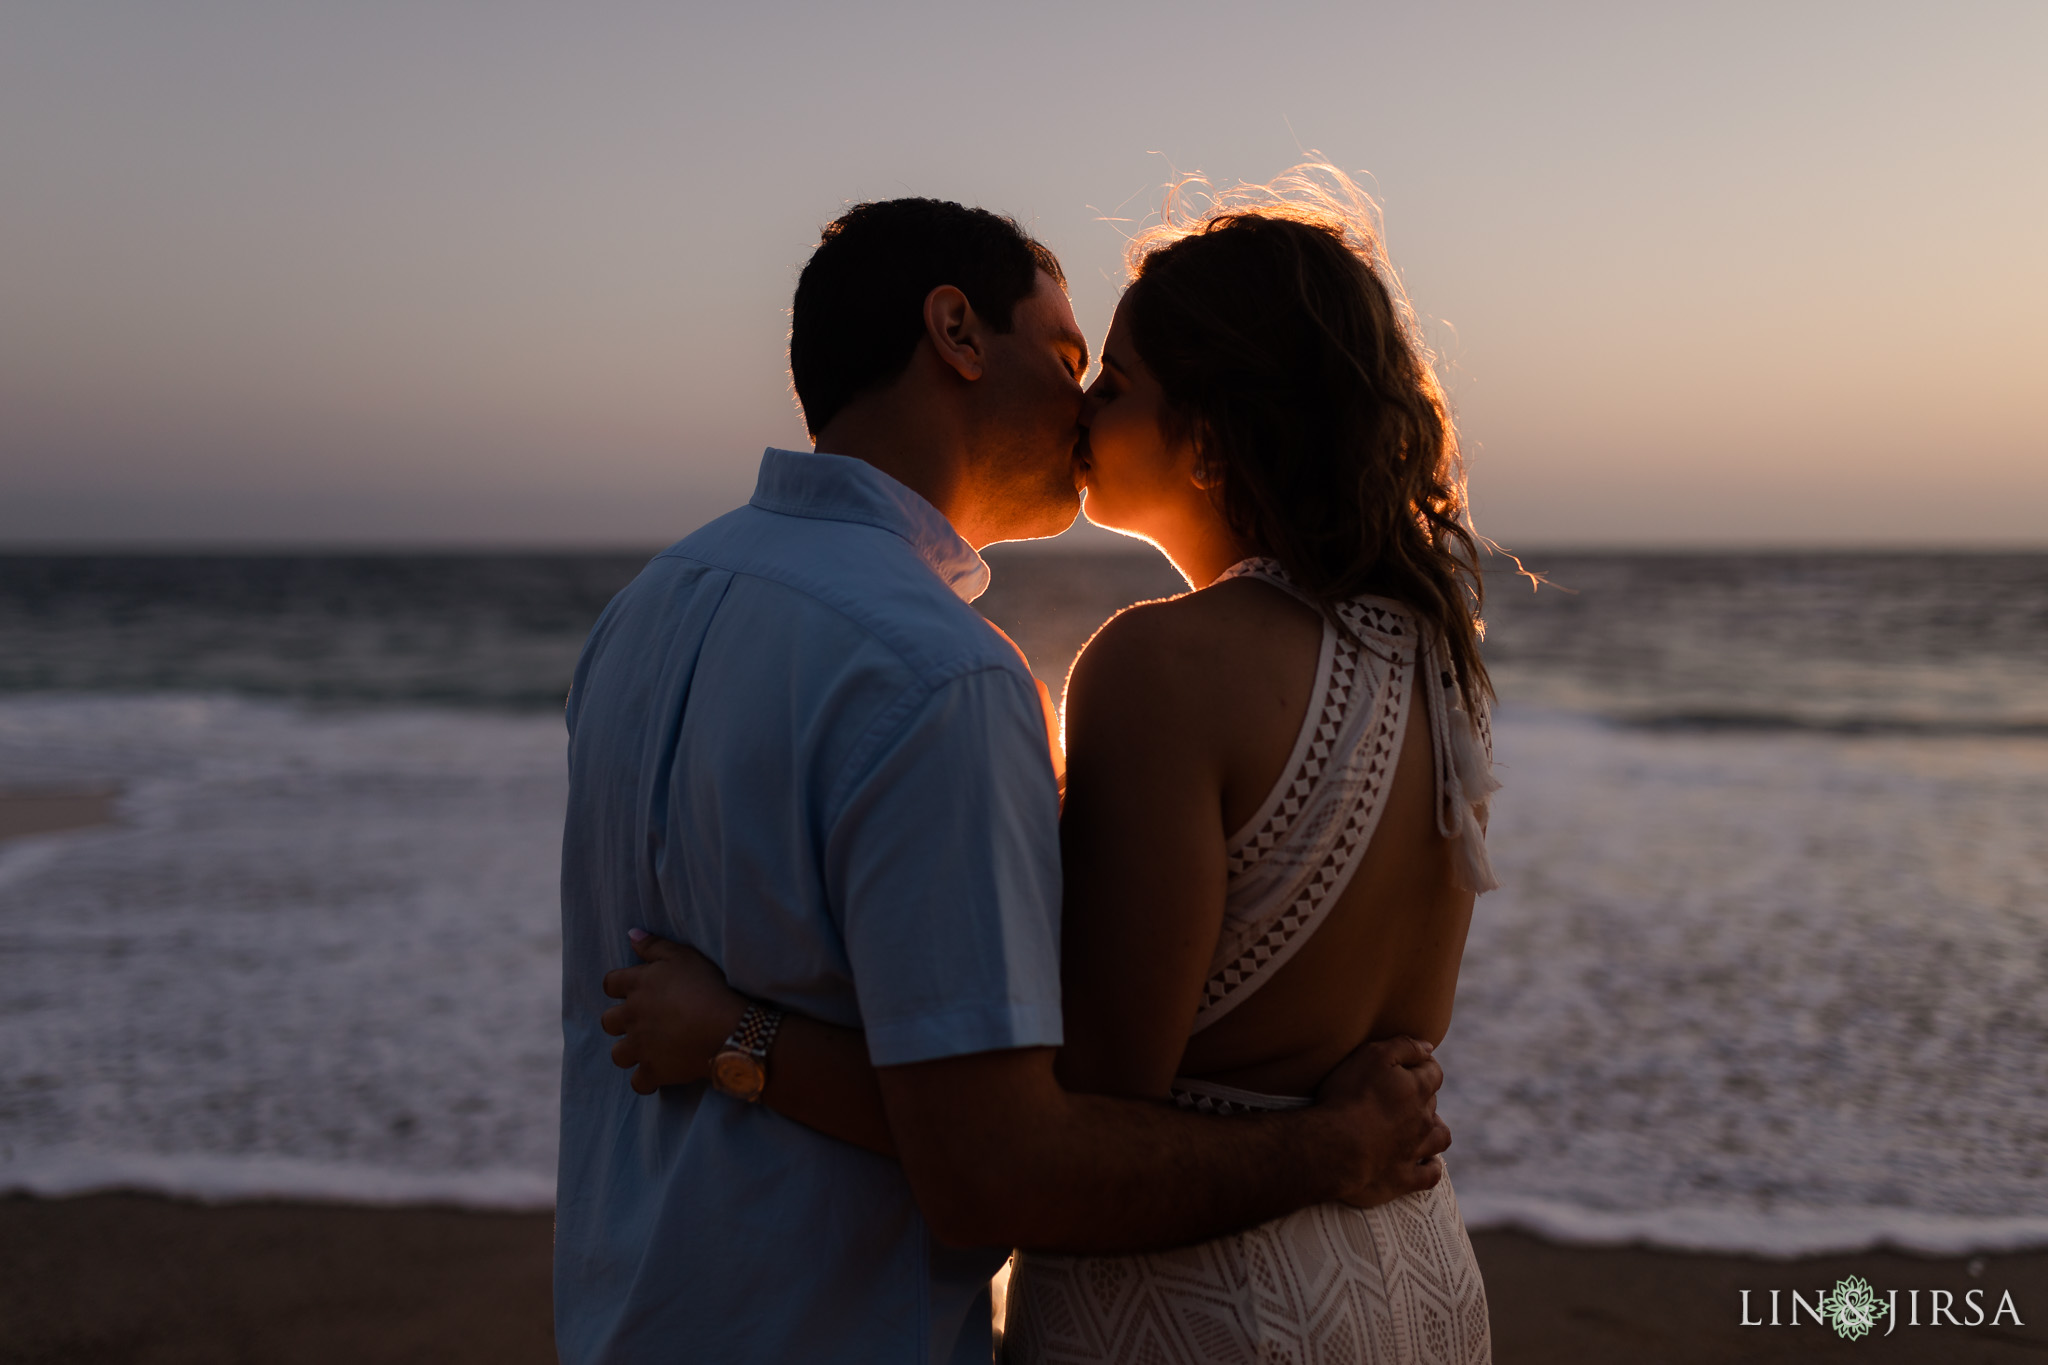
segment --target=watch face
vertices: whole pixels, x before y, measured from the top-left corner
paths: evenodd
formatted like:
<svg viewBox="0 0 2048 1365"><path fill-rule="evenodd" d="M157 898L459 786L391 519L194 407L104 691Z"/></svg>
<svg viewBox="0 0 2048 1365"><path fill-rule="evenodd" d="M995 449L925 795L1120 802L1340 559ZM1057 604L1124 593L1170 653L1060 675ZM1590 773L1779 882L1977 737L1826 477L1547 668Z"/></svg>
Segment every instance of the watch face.
<svg viewBox="0 0 2048 1365"><path fill-rule="evenodd" d="M711 1079L716 1089L733 1097L748 1101L754 1101L765 1087L765 1069L753 1056L743 1051L729 1050L717 1054L712 1060Z"/></svg>

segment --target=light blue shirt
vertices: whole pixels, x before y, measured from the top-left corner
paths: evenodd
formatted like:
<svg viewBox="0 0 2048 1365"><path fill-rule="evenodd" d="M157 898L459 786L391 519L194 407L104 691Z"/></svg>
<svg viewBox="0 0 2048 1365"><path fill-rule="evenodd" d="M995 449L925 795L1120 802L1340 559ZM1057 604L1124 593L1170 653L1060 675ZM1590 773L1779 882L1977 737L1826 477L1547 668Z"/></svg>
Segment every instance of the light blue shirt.
<svg viewBox="0 0 2048 1365"><path fill-rule="evenodd" d="M604 972L634 962L626 931L636 925L699 947L745 995L865 1032L877 1066L1060 1042L1058 800L1037 689L1016 651L967 604L987 585L988 568L931 504L861 460L769 449L752 500L659 555L603 612L580 659L568 707L570 787L563 860L564 1052L555 1270L557 1343L564 1362L988 1362L989 1282L1005 1251L950 1251L930 1236L899 1165L697 1084L635 1096L599 1027Z"/></svg>

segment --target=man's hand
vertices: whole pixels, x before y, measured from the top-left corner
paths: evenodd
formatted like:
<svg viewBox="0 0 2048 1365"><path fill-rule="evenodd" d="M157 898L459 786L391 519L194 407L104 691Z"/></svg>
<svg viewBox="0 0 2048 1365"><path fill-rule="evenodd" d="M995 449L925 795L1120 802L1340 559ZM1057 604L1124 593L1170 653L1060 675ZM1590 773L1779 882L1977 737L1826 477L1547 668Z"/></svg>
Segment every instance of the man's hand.
<svg viewBox="0 0 2048 1365"><path fill-rule="evenodd" d="M603 1013L599 1022L606 1033L619 1038L611 1053L615 1065L634 1069L630 1084L638 1094L651 1094L661 1086L706 1080L711 1059L743 1015L748 1001L728 987L718 967L690 947L635 931L634 948L647 965L617 969L604 976L604 994L623 1002Z"/></svg>
<svg viewBox="0 0 2048 1365"><path fill-rule="evenodd" d="M1376 1206L1413 1192L1432 1188L1442 1179L1443 1165L1437 1158L1452 1143L1449 1130L1436 1115L1436 1095L1444 1076L1429 1044L1405 1036L1365 1043L1334 1070L1318 1091L1318 1103L1344 1124L1356 1142L1356 1161L1338 1194L1343 1201L1360 1208Z"/></svg>
<svg viewBox="0 0 2048 1365"><path fill-rule="evenodd" d="M883 1068L876 1073L904 1171L933 1233L949 1246L1010 1245L1051 1252L1092 1255L1160 1250L1213 1238L1334 1198L1363 1208L1433 1187L1442 1179L1441 1153L1450 1134L1434 1117L1434 1096L1442 1075L1426 1044L1401 1037L1363 1046L1333 1072L1314 1107L1224 1119L1187 1113L1165 1103L1065 1091L1054 1076L1052 1048L1028 1048L970 1054Z"/></svg>

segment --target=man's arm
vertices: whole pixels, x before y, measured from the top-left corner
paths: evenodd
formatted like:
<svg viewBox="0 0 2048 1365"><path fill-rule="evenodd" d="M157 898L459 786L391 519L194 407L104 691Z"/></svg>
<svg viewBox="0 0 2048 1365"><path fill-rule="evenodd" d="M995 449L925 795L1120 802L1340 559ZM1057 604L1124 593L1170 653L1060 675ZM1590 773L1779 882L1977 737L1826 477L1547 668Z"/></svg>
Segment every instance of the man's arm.
<svg viewBox="0 0 2048 1365"><path fill-rule="evenodd" d="M1011 1245L1045 1251L1104 1254L1159 1250L1223 1235L1322 1201L1375 1205L1437 1184L1450 1134L1434 1114L1441 1072L1425 1043L1399 1039L1365 1045L1331 1075L1312 1108L1238 1119L1188 1114L1157 1102L1068 1093L1054 1077L1052 1049L1018 1049L879 1069L877 1074L897 1149L922 1211L939 1239L953 1245Z"/></svg>
<svg viewBox="0 0 2048 1365"><path fill-rule="evenodd" d="M1024 1245L1039 1249L1105 1253L1180 1245L1246 1227L1312 1203L1338 1199L1368 1207L1435 1184L1450 1135L1434 1114L1441 1073L1426 1044L1400 1039L1367 1044L1331 1074L1314 1109L1228 1119L1184 1113L1154 1101L1074 1094L1061 1089L1048 1048L986 1052L877 1070L869 1064L862 1033L789 1014L774 1042L762 1103L820 1132L902 1160L926 1215L940 1238L964 1245ZM612 1051L638 1093L706 1078L710 1056L736 1024L748 1001L726 985L716 966L684 945L644 937L634 945L649 965L608 973L604 989L624 1002L605 1013L602 1026L621 1040Z"/></svg>
<svg viewBox="0 0 2048 1365"><path fill-rule="evenodd" d="M1048 1047L988 1052L880 1069L869 1066L863 1034L790 1014L773 1044L762 1103L816 1130L902 1161L921 1209L940 1240L960 1246L1012 1245L1041 1250L1102 1254L1159 1249L1206 1240L1330 1199L1369 1207L1436 1184L1450 1136L1434 1113L1441 1073L1426 1044L1403 1038L1364 1045L1330 1076L1312 1109L1224 1119L1179 1111L1159 1102L1070 1093L1059 1086ZM605 1013L604 1029L622 1038L612 1054L639 1092L705 1079L711 1053L736 1023L746 1004L702 957L681 946L651 939L641 946L651 965L610 973L605 989L625 1002Z"/></svg>

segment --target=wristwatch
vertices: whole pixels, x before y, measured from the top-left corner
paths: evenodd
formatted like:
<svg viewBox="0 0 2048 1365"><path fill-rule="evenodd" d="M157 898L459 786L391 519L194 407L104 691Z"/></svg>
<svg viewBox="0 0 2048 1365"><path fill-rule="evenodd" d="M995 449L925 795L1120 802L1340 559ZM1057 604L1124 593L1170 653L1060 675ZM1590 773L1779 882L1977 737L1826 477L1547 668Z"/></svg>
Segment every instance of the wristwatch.
<svg viewBox="0 0 2048 1365"><path fill-rule="evenodd" d="M749 1103L758 1103L767 1083L767 1056L783 1018L782 1012L754 1002L748 1006L731 1034L711 1060L710 1077L712 1086L720 1092Z"/></svg>

